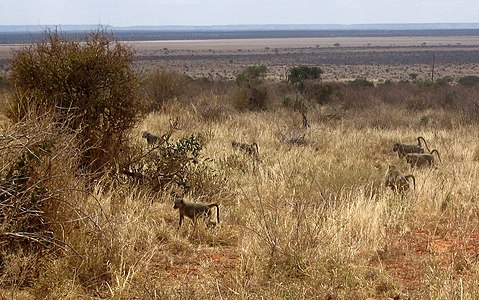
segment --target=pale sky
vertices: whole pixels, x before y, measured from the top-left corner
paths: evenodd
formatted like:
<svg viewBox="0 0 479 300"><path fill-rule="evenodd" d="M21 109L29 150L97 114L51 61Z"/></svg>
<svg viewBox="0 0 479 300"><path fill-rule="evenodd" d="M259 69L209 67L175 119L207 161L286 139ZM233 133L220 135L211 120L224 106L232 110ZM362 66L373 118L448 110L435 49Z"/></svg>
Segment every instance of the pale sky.
<svg viewBox="0 0 479 300"><path fill-rule="evenodd" d="M0 0L0 25L58 25L81 24L123 26L146 25L226 25L249 24L359 24L382 23L479 23L479 0L312 0L135 0L131 1L121 0Z"/></svg>

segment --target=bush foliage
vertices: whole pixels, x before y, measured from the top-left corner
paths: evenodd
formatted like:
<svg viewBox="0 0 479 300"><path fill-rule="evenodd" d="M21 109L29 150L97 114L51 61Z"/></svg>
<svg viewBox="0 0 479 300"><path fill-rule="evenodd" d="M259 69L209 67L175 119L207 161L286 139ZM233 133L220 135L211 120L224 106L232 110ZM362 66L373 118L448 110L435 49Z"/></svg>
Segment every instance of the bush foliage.
<svg viewBox="0 0 479 300"><path fill-rule="evenodd" d="M69 125L72 129L81 129L80 136L87 149L84 158L84 163L96 169L108 164L110 159L118 154L125 145L125 132L135 125L145 106L138 96L139 86L137 77L131 66L133 55L132 49L121 43L113 41L112 36L104 31L96 31L89 34L84 42L66 39L59 31L47 31L44 40L29 46L15 53L11 66L11 75L10 80L15 91L15 97L10 109L10 115L14 120L18 121L33 113L53 112L58 118L70 120Z"/></svg>
<svg viewBox="0 0 479 300"><path fill-rule="evenodd" d="M323 74L323 70L321 68L313 66L300 66L291 68L288 72L287 81L296 86L301 93L305 92L305 82L312 80L316 80L321 78L321 74Z"/></svg>
<svg viewBox="0 0 479 300"><path fill-rule="evenodd" d="M182 95L186 92L189 81L187 77L175 71L163 69L157 69L147 75L144 81L145 90L150 99L149 110L154 111L159 110L165 103Z"/></svg>

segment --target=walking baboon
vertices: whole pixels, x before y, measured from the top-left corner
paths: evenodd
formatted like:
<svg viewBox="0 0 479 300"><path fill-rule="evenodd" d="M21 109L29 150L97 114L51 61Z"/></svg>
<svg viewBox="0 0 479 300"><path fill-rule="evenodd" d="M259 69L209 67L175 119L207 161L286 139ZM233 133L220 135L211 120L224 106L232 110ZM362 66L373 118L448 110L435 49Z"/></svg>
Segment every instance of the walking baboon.
<svg viewBox="0 0 479 300"><path fill-rule="evenodd" d="M232 143L233 150L240 150L256 159L256 160L260 160L259 155L259 147L257 143L255 142L251 143L253 144L242 143L234 141Z"/></svg>
<svg viewBox="0 0 479 300"><path fill-rule="evenodd" d="M220 212L219 211L219 205L215 203L211 204L195 203L187 202L182 198L175 200L173 208L179 210L179 226L181 226L185 215L191 219L195 222L198 217L205 217L205 220L209 222L211 215L211 208L216 207L217 225L220 222L219 217Z"/></svg>
<svg viewBox="0 0 479 300"><path fill-rule="evenodd" d="M416 183L415 182L415 178L412 174L408 175L402 175L395 165L390 165L385 175L385 178L384 183L386 187L390 187L394 192L399 193L403 193L409 190L410 186L409 182L409 178L412 178L413 182L414 190L415 188Z"/></svg>
<svg viewBox="0 0 479 300"><path fill-rule="evenodd" d="M423 141L426 148L429 152L429 149L425 139L421 136L417 137L418 144L407 144L395 143L393 146L393 151L398 153L399 158L403 158L406 154L411 153L424 153L424 149L421 144L421 140Z"/></svg>
<svg viewBox="0 0 479 300"><path fill-rule="evenodd" d="M431 167L437 167L434 156L433 154L436 153L440 162L442 162L439 153L436 149L435 149L428 153L410 153L406 155L406 162L412 167L420 167L428 165Z"/></svg>
<svg viewBox="0 0 479 300"><path fill-rule="evenodd" d="M161 137L150 133L147 131L143 131L142 136L144 138L147 140L148 145L152 146L153 145L158 144L162 144L168 141L171 135L171 133L167 133L162 135Z"/></svg>
<svg viewBox="0 0 479 300"><path fill-rule="evenodd" d="M151 132L145 131L142 132L142 137L146 139L148 144L149 145L153 145L157 143L160 139L160 137L150 133Z"/></svg>

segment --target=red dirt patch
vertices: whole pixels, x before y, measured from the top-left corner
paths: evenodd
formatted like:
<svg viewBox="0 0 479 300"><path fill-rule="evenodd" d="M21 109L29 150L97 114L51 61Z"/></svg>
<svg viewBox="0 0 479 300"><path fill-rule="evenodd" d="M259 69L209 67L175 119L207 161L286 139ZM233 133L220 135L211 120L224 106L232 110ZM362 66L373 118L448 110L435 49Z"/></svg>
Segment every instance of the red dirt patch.
<svg viewBox="0 0 479 300"><path fill-rule="evenodd" d="M227 247L229 248L209 248L197 249L187 254L183 253L176 255L171 253L161 252L154 256L152 266L155 274L169 280L178 281L188 280L193 278L197 280L208 277L224 277L237 267L239 260L239 255L236 248Z"/></svg>
<svg viewBox="0 0 479 300"><path fill-rule="evenodd" d="M426 275L430 267L437 267L452 273L453 278L457 279L460 277L464 280L471 278L476 273L471 266L477 262L477 255L479 252L479 233L476 225L470 224L466 227L458 225L452 227L450 222L441 222L441 220L431 220L425 222L422 226L413 228L401 236L397 231L392 229L391 236L397 235L399 238L391 238L392 242L385 250L378 253L380 265L392 275L399 280L400 284L413 296L421 290L422 282Z"/></svg>

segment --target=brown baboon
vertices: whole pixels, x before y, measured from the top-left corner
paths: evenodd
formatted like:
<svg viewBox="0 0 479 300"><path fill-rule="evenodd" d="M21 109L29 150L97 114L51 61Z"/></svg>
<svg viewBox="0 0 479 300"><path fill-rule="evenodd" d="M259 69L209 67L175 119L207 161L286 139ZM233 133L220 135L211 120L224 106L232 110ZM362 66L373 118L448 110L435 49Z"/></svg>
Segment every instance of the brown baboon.
<svg viewBox="0 0 479 300"><path fill-rule="evenodd" d="M151 146L157 144L162 144L168 141L171 135L172 134L166 133L168 134L163 134L161 137L150 133L148 131L144 131L142 134L142 137L146 139L148 144L149 145Z"/></svg>
<svg viewBox="0 0 479 300"><path fill-rule="evenodd" d="M149 145L153 145L157 143L160 139L160 137L150 133L151 132L145 131L142 132L142 137L146 139L148 144Z"/></svg>
<svg viewBox="0 0 479 300"><path fill-rule="evenodd" d="M178 126L178 119L174 119L176 120L170 120L169 123L169 127L166 133L161 136L162 137L152 134L147 131L143 131L142 133L142 137L146 139L149 146L150 145L154 145L159 143L161 144L165 143L169 141L169 139L174 132L180 129Z"/></svg>
<svg viewBox="0 0 479 300"><path fill-rule="evenodd" d="M403 158L406 154L411 153L424 153L424 149L421 144L421 140L423 141L426 148L429 152L429 149L425 139L421 136L417 137L418 144L407 144L395 143L393 146L393 151L398 153L399 158Z"/></svg>
<svg viewBox="0 0 479 300"><path fill-rule="evenodd" d="M306 113L302 112L302 118L303 128L309 128L310 126L310 125L308 121Z"/></svg>
<svg viewBox="0 0 479 300"><path fill-rule="evenodd" d="M179 210L179 226L181 226L185 215L191 219L195 222L198 217L203 217L209 222L211 215L211 208L216 207L217 224L219 224L219 205L215 203L212 204L194 203L187 202L182 198L175 200L173 208Z"/></svg>
<svg viewBox="0 0 479 300"><path fill-rule="evenodd" d="M258 161L260 160L259 153L259 147L257 143L255 142L253 142L252 144L242 143L241 143L234 141L232 143L233 150L240 150L247 154L251 156Z"/></svg>
<svg viewBox="0 0 479 300"><path fill-rule="evenodd" d="M406 162L412 167L420 167L428 165L431 167L437 167L435 159L433 154L436 153L440 162L442 162L439 153L436 149L435 149L428 153L410 153L406 155Z"/></svg>
<svg viewBox="0 0 479 300"><path fill-rule="evenodd" d="M415 188L415 178L412 174L408 175L402 175L395 165L390 165L385 175L385 178L384 183L386 187L390 187L394 192L399 193L403 193L409 190L410 186L409 182L409 178L412 178L413 182L414 190Z"/></svg>

